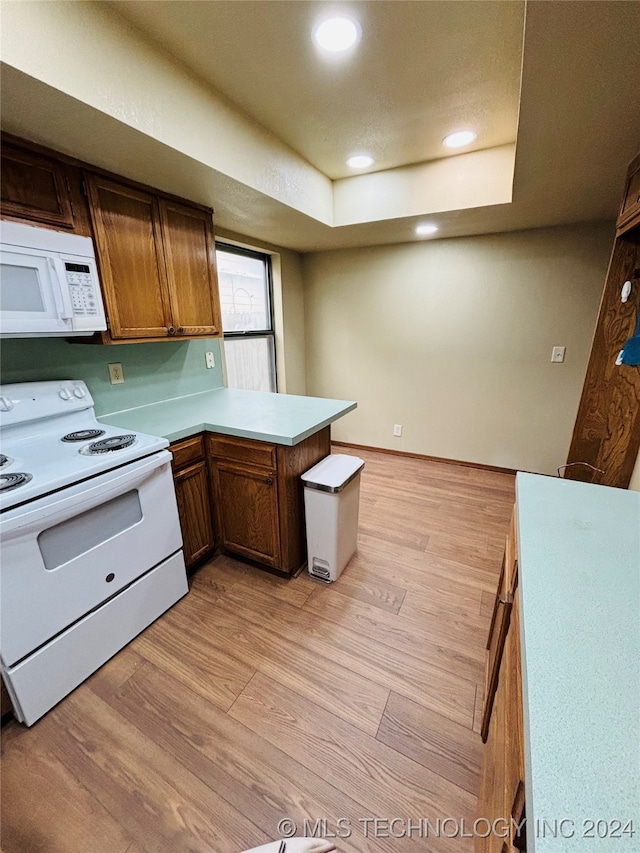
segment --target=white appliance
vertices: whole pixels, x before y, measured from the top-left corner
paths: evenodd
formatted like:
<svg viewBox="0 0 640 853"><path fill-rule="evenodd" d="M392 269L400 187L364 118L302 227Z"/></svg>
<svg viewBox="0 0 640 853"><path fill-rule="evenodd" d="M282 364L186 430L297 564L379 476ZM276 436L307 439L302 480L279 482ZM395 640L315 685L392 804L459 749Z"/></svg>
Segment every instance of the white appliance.
<svg viewBox="0 0 640 853"><path fill-rule="evenodd" d="M92 239L86 237L3 220L0 231L0 337L10 338L88 335L107 328Z"/></svg>
<svg viewBox="0 0 640 853"><path fill-rule="evenodd" d="M18 718L29 726L188 592L181 535L167 440L102 424L95 417L91 395L82 381L51 381L0 386L0 555L0 663L2 675Z"/></svg>

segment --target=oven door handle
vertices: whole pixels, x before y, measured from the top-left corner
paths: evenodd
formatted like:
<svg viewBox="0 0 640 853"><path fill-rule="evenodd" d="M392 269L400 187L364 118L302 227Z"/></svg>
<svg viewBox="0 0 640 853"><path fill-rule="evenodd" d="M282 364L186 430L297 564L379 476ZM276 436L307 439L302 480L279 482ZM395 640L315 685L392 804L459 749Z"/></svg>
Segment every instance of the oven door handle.
<svg viewBox="0 0 640 853"><path fill-rule="evenodd" d="M23 511L0 521L0 528L3 540L25 535L26 531L36 529L43 530L82 512L89 510L125 492L137 483L145 480L155 470L170 463L172 456L169 451L163 450L148 457L131 463L118 475L108 471L89 483L79 483L61 491L67 495L56 500L56 495L51 495L19 509Z"/></svg>

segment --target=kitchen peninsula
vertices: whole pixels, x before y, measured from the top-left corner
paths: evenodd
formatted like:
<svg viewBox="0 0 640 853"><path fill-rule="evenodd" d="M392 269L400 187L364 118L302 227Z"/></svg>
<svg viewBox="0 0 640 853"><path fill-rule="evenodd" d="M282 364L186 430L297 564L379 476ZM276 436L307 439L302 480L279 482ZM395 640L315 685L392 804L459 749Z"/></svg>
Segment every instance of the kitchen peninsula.
<svg viewBox="0 0 640 853"><path fill-rule="evenodd" d="M170 442L174 458L174 477L187 566L193 565L218 547L283 574L292 575L304 566L306 558L303 497L300 475L330 453L330 424L356 408L356 402L219 388L213 390L108 414L100 419L103 423L166 437Z"/></svg>

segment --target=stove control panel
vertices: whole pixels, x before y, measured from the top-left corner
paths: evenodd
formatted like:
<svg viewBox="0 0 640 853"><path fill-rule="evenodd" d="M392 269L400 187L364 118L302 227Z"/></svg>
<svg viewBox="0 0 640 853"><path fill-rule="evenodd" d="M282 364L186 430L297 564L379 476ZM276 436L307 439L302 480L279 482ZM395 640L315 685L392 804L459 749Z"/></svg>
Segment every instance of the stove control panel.
<svg viewBox="0 0 640 853"><path fill-rule="evenodd" d="M68 262L64 263L71 301L74 316L86 317L97 316L101 314L97 292L97 283L88 264Z"/></svg>

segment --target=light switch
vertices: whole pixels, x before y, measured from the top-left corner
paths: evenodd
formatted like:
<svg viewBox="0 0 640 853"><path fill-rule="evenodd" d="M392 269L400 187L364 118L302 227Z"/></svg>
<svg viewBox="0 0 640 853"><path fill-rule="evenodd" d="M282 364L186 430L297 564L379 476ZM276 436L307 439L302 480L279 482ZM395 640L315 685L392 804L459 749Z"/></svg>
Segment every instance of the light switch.
<svg viewBox="0 0 640 853"><path fill-rule="evenodd" d="M551 362L558 363L564 362L565 357L566 347L562 346L555 346L552 350Z"/></svg>

